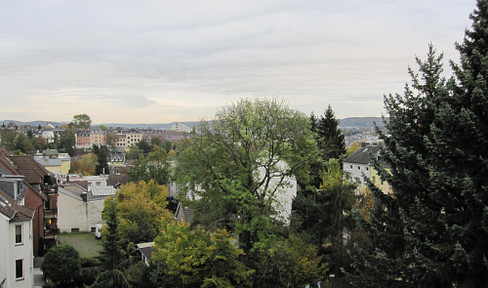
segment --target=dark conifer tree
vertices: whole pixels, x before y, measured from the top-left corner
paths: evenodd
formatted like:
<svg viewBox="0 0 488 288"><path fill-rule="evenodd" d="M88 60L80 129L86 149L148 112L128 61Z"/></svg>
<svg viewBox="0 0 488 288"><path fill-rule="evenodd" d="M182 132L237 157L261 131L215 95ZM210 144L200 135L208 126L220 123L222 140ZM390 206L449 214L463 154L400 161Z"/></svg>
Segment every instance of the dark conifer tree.
<svg viewBox="0 0 488 288"><path fill-rule="evenodd" d="M374 244L371 250L356 250L351 277L352 282L363 287L484 287L488 281L488 86L488 0L479 0L477 10L472 14L473 28L468 30L463 44L457 45L461 55L461 67L453 65L457 79L446 81L442 78L442 55L437 57L433 48L429 47L428 57L425 62L418 59L420 76L409 70L412 80L411 87L407 86L403 96L398 95L386 97L384 103L390 119L385 123L390 135L379 134L386 144L381 154L382 160L392 166L389 173L376 161L375 168L379 170L381 177L393 186L394 195L385 195L370 184L376 198L375 209L370 221L362 220L361 226Z"/></svg>
<svg viewBox="0 0 488 288"><path fill-rule="evenodd" d="M342 168L342 159L346 151L343 132L338 128L339 122L335 117L334 113L330 105L329 105L324 114L318 118L312 113L310 117L311 125L311 129L314 133L319 151L320 159L312 165L312 174L313 176L312 183L317 189L322 183L322 175L327 169L326 165L330 159L337 159L341 164L341 170Z"/></svg>
<svg viewBox="0 0 488 288"><path fill-rule="evenodd" d="M95 174L98 175L105 174L109 174L109 170L108 161L110 156L110 152L108 148L105 146L100 146L99 148L95 148L98 146L94 145L93 148L94 154L96 154L97 158L97 162L95 170Z"/></svg>

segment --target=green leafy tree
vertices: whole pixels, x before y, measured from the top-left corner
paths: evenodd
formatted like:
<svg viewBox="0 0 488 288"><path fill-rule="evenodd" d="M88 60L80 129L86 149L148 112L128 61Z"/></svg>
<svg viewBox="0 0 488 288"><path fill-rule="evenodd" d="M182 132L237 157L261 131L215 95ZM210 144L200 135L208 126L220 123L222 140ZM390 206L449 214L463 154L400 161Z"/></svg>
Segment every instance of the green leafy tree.
<svg viewBox="0 0 488 288"><path fill-rule="evenodd" d="M189 225L182 222L178 223L169 223L162 230L162 234L155 239L157 252L152 256L158 265L162 265L161 269L154 269L163 275L153 271L152 276L158 282L174 283L172 287L250 287L250 277L252 272L238 259L244 253L233 244L233 240L225 230L218 230L211 232L201 229L191 229ZM177 277L176 280L173 275Z"/></svg>
<svg viewBox="0 0 488 288"><path fill-rule="evenodd" d="M150 140L150 145L154 146L153 147L153 151L155 147L161 147L163 142L162 141L160 138L156 137L152 137Z"/></svg>
<svg viewBox="0 0 488 288"><path fill-rule="evenodd" d="M47 143L46 139L41 136L37 137L33 137L31 140L33 146L35 150L41 151L45 150L48 146L47 147Z"/></svg>
<svg viewBox="0 0 488 288"><path fill-rule="evenodd" d="M273 241L269 248L265 248L261 247L254 253L259 261L256 261L255 273L253 275L253 287L267 287L271 288L288 287L305 287L309 285L314 288L318 282L326 279L326 275L328 271L328 265L322 261L322 256L318 256L316 246L305 242L298 236L292 235L288 238L281 238ZM327 283L322 283L323 288Z"/></svg>
<svg viewBox="0 0 488 288"><path fill-rule="evenodd" d="M461 54L461 66L453 66L458 81L445 81L442 75L442 55L437 57L431 45L426 62L418 59L420 77L411 70L413 90L407 86L403 97L399 95L386 97L385 104L389 117L386 126L390 134L379 134L386 144L381 159L391 166L391 176L378 162L374 165L380 172L381 177L393 186L393 196L383 195L378 190L371 187L375 195L375 210L370 221L361 221L363 228L373 242L373 249L369 251L358 251L356 259L362 259L354 264L353 282L378 287L390 287L396 285L423 287L483 287L488 281L488 269L486 263L488 247L488 227L485 222L488 217L488 177L487 151L488 135L486 110L488 99L488 1L479 0L472 16L473 24L472 30L467 30L464 43L457 46Z"/></svg>
<svg viewBox="0 0 488 288"><path fill-rule="evenodd" d="M254 244L266 238L278 217L279 198L294 177L306 177L311 159L316 158L316 148L307 117L302 114L287 107L284 103L274 100L259 100L253 101L243 100L218 111L213 123L201 122L199 135L180 145L178 161L178 174L179 182L186 185L187 190L200 198L190 202L195 215L194 219L208 228L226 228L231 233L238 235L241 246L246 253L252 249Z"/></svg>
<svg viewBox="0 0 488 288"><path fill-rule="evenodd" d="M60 150L64 151L70 155L70 156L74 156L75 154L75 134L72 129L66 128L68 129L63 130L59 138L59 145Z"/></svg>
<svg viewBox="0 0 488 288"><path fill-rule="evenodd" d="M9 150L14 152L16 154L30 154L34 151L34 147L31 140L24 133L18 132L14 130L7 129L2 131L1 140L1 145L5 147Z"/></svg>
<svg viewBox="0 0 488 288"><path fill-rule="evenodd" d="M53 287L74 287L76 282L79 278L81 269L79 253L69 244L60 244L50 249L44 257L44 260L41 266L43 273L47 280L48 285L52 284Z"/></svg>
<svg viewBox="0 0 488 288"><path fill-rule="evenodd" d="M168 153L172 150L173 150L174 146L173 148L173 143L171 141L167 140L166 140L161 144L163 145L161 145L166 152L167 153Z"/></svg>
<svg viewBox="0 0 488 288"><path fill-rule="evenodd" d="M148 155L144 156L135 162L132 168L128 170L127 174L130 181L135 182L143 181L148 182L152 180L156 183L160 185L164 185L168 183L170 176L170 170L169 165L167 159L166 153L161 147L157 147L155 151L149 153Z"/></svg>
<svg viewBox="0 0 488 288"><path fill-rule="evenodd" d="M143 151L144 155L146 155L152 151L153 151L153 147L147 141L143 140L140 140L136 145Z"/></svg>
<svg viewBox="0 0 488 288"><path fill-rule="evenodd" d="M90 129L90 126L92 122L90 116L89 116L86 114L78 114L73 116L72 124L74 128L85 129Z"/></svg>
<svg viewBox="0 0 488 288"><path fill-rule="evenodd" d="M129 160L138 160L144 157L144 153L143 150L136 145L135 145L131 147L130 147L129 151L126 154L126 158Z"/></svg>

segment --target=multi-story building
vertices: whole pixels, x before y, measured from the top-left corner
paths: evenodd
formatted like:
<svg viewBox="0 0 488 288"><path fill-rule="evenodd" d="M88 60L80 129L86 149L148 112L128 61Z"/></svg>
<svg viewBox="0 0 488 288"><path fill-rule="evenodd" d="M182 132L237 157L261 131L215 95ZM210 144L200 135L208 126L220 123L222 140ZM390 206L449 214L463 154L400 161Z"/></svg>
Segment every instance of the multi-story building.
<svg viewBox="0 0 488 288"><path fill-rule="evenodd" d="M102 223L102 213L104 206L104 201L107 197L115 195L115 189L107 186L93 189L93 191L89 191L83 187L74 182L67 184L61 184L59 188L59 229L63 232L95 232L96 226Z"/></svg>
<svg viewBox="0 0 488 288"><path fill-rule="evenodd" d="M137 144L138 143L143 139L142 134L142 133L134 131L130 131L130 132L121 133L117 134L116 148L127 149L128 149L132 146Z"/></svg>
<svg viewBox="0 0 488 288"><path fill-rule="evenodd" d="M94 130L90 132L90 146L96 145L99 146L103 146L107 145L107 139L106 134L104 131L98 130Z"/></svg>
<svg viewBox="0 0 488 288"><path fill-rule="evenodd" d="M47 170L55 175L67 175L71 167L71 159L68 153L59 153L51 156L39 153L34 155L34 159Z"/></svg>
<svg viewBox="0 0 488 288"><path fill-rule="evenodd" d="M368 186L367 179L368 179L373 183L385 193L392 193L392 188L387 182L382 180L372 165L373 159L378 157L381 146L379 145L372 145L364 144L361 148L356 151L346 158L343 162L343 171L351 176L352 179L357 183L360 190Z"/></svg>
<svg viewBox="0 0 488 288"><path fill-rule="evenodd" d="M57 244L57 192L54 179L49 174L49 172L30 156L14 156L4 149L0 149L0 188L7 193L20 205L27 207L34 211L32 238L34 256L42 256L44 252Z"/></svg>
<svg viewBox="0 0 488 288"><path fill-rule="evenodd" d="M17 201L0 188L0 283L0 287L16 288L33 287L34 283L33 278L33 238L32 236L34 211L30 209L18 204Z"/></svg>
<svg viewBox="0 0 488 288"><path fill-rule="evenodd" d="M79 130L75 135L76 141L76 148L81 149L85 148L89 148L91 147L90 138L90 131Z"/></svg>

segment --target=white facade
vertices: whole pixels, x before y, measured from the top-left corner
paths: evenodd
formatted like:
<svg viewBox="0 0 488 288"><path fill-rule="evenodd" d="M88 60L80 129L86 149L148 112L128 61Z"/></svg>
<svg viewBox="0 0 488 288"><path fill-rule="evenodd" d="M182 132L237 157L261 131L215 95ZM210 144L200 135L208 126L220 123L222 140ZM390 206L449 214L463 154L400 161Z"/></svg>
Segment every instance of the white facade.
<svg viewBox="0 0 488 288"><path fill-rule="evenodd" d="M370 177L370 165L368 164L356 163L344 162L343 165L343 170L344 172L349 174L354 181L360 185L366 185L364 178L365 177L369 179Z"/></svg>
<svg viewBox="0 0 488 288"><path fill-rule="evenodd" d="M108 195L100 195L95 197L90 193L84 193L84 196L81 195L68 190L60 186L58 189L58 227L61 232L72 232L76 231L83 232L92 232L96 225L102 223L102 213L104 205L104 201Z"/></svg>
<svg viewBox="0 0 488 288"><path fill-rule="evenodd" d="M32 219L27 219L23 221L13 221L1 213L0 214L0 284L4 281L6 282L0 287L9 288L16 288L33 287L33 245L32 240ZM20 237L16 236L16 232L20 232Z"/></svg>

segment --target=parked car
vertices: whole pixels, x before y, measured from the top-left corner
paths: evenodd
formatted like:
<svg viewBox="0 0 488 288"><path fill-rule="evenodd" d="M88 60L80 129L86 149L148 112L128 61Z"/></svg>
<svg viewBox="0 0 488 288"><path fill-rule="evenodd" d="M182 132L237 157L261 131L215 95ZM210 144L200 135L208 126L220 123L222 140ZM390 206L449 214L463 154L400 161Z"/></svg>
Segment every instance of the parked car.
<svg viewBox="0 0 488 288"><path fill-rule="evenodd" d="M103 225L101 224L96 224L95 231L95 238L97 239L101 239L102 237L101 228L102 230Z"/></svg>

